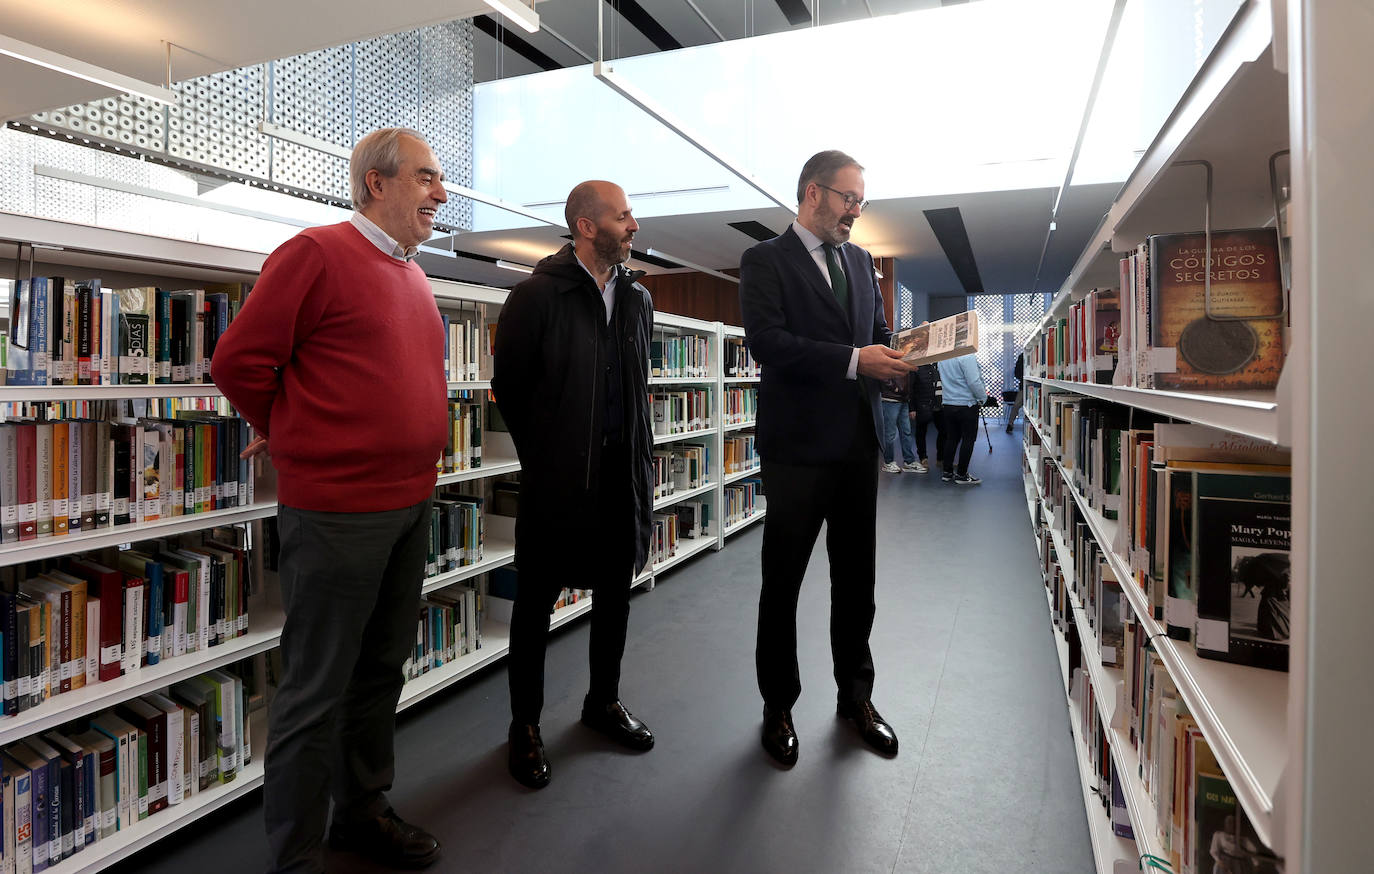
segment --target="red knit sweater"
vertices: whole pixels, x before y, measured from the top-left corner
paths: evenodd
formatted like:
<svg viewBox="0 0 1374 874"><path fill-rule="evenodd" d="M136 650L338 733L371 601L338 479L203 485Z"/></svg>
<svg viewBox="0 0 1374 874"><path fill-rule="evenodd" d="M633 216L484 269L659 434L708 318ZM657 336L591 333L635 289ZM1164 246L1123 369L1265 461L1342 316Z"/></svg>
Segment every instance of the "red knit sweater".
<svg viewBox="0 0 1374 874"><path fill-rule="evenodd" d="M304 230L270 255L243 309L219 341L212 362L212 379L236 408L268 440L269 451L278 475L279 503L305 510L365 512L399 509L422 501L435 487L437 461L446 443L447 397L443 360L445 336L428 280L417 265L386 256L348 222Z"/></svg>

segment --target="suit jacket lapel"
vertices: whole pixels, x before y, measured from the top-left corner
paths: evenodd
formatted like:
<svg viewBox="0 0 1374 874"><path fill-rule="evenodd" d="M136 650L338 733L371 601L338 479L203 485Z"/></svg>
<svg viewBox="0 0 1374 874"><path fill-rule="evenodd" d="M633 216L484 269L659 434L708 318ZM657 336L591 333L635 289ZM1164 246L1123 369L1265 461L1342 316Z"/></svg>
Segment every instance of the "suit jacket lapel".
<svg viewBox="0 0 1374 874"><path fill-rule="evenodd" d="M821 276L817 265L794 230L789 226L782 236L782 244L797 262L800 271L812 291L827 301L835 314L849 320L849 315L843 312L830 286ZM851 292L851 308L853 299Z"/></svg>

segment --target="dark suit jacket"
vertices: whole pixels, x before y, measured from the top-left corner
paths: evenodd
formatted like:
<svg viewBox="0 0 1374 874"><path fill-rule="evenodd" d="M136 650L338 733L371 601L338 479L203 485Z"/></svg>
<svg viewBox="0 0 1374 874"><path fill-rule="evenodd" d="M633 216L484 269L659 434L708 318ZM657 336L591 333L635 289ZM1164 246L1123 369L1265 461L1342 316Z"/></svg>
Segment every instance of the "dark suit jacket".
<svg viewBox="0 0 1374 874"><path fill-rule="evenodd" d="M782 235L747 249L741 260L740 287L742 318L748 346L763 369L758 398L757 447L763 459L795 464L825 464L845 459L853 445L859 404L866 401L871 413L875 447L880 446L882 422L877 382L859 377L860 387L845 377L854 348L877 343L887 345L890 335L870 253L848 242L840 250L849 285L849 314L845 314L795 231L790 226Z"/></svg>

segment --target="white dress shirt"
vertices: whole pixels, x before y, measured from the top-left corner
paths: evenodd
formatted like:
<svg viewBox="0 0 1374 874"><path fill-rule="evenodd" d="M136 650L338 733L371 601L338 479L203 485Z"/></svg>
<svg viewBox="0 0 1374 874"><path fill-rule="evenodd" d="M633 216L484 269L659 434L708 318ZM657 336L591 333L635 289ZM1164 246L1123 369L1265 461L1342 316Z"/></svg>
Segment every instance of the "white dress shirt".
<svg viewBox="0 0 1374 874"><path fill-rule="evenodd" d="M397 241L391 237L377 225L360 212L355 210L350 217L350 221L359 231L366 238L385 254L398 260L411 261L418 253L418 247L402 248Z"/></svg>
<svg viewBox="0 0 1374 874"><path fill-rule="evenodd" d="M594 283L599 287L605 304L606 324L610 324L616 293L616 281L622 269L621 265L612 265L610 276L603 288L597 278L574 251L575 258L592 279Z"/></svg>
<svg viewBox="0 0 1374 874"><path fill-rule="evenodd" d="M794 219L792 227L816 265L827 287L831 288L833 292L828 262L823 247L823 241L798 221ZM846 379L857 379L857 366L859 355L859 348L854 347L846 374Z"/></svg>

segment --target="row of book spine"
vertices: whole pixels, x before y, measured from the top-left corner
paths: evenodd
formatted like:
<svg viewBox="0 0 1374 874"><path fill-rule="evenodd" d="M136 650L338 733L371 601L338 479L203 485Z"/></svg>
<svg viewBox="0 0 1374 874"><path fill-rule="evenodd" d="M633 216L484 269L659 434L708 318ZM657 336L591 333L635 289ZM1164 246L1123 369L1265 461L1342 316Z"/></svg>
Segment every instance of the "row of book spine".
<svg viewBox="0 0 1374 874"><path fill-rule="evenodd" d="M724 372L727 377L738 378L758 378L761 374L761 367L754 359L751 352L743 339L730 337L724 342Z"/></svg>
<svg viewBox="0 0 1374 874"><path fill-rule="evenodd" d="M1079 728L1113 834L1133 840L1147 836L1135 834L1125 803L1126 777L1140 786L1155 814L1156 832L1149 836L1163 852L1170 870L1186 874L1230 870L1280 872L1278 859L1260 842L1194 718L1189 714L1168 671L1148 642L1148 635L1100 574L1111 572L1105 561L1090 549L1090 539L1070 546L1072 567L1062 568L1049 531L1056 514L1038 518L1045 584L1049 587L1055 624L1068 641L1070 694L1078 710ZM1121 775L1112 752L1112 742L1129 744L1132 754L1120 760L1135 763L1135 774ZM1097 688L1085 659L1100 661L1113 688ZM1084 604L1080 594L1098 598L1096 604ZM1100 582L1093 596L1095 576Z"/></svg>
<svg viewBox="0 0 1374 874"><path fill-rule="evenodd" d="M1131 571L1131 582L1144 591L1154 619L1166 627L1170 637L1191 645L1203 657L1277 670L1287 670L1290 629L1291 473L1288 451L1201 425L1164 422L1149 414L1068 393L1053 392L1041 399L1049 454L1064 468L1070 484L1096 514L1118 521L1115 543L1101 545L1114 551Z"/></svg>
<svg viewBox="0 0 1374 874"><path fill-rule="evenodd" d="M684 501L653 514L650 547L651 563L658 564L676 556L682 540L706 536L710 533L712 516L711 503L706 501Z"/></svg>
<svg viewBox="0 0 1374 874"><path fill-rule="evenodd" d="M55 537L252 504L255 498L251 460L239 458L239 450L253 440L252 430L243 419L183 410L176 419L20 421L0 423L0 542L8 543Z"/></svg>
<svg viewBox="0 0 1374 874"><path fill-rule="evenodd" d="M723 407L723 422L727 425L733 425L755 422L757 415L757 388L748 388L729 387L724 390L722 403Z"/></svg>
<svg viewBox="0 0 1374 874"><path fill-rule="evenodd" d="M675 378L704 378L710 376L710 352L711 338L697 335L669 336L661 335L651 340L650 357L650 375L654 377Z"/></svg>
<svg viewBox="0 0 1374 874"><path fill-rule="evenodd" d="M494 334L495 321L488 318L485 305L477 304L474 309L441 310L441 319L446 339L444 362L447 382L475 381L490 379L492 366L491 339Z"/></svg>
<svg viewBox="0 0 1374 874"><path fill-rule="evenodd" d="M724 487L724 506L722 514L725 525L733 525L753 516L761 509L762 503L759 499L763 494L763 484L760 478L746 478Z"/></svg>
<svg viewBox="0 0 1374 874"><path fill-rule="evenodd" d="M668 449L655 449L651 457L654 479L654 499L661 499L677 492L698 488L710 482L712 473L711 450L708 446L684 444Z"/></svg>
<svg viewBox="0 0 1374 874"><path fill-rule="evenodd" d="M6 374L9 385L36 386L134 384L199 384L209 382L211 358L218 341L247 298L247 287L234 284L178 292L155 288L103 289L99 280L69 281L59 277L37 277L16 281L12 304Z"/></svg>
<svg viewBox="0 0 1374 874"><path fill-rule="evenodd" d="M403 666L403 673L407 680L412 680L482 648L482 623L485 594L479 581L467 581L431 594L422 600L418 612L414 651Z"/></svg>
<svg viewBox="0 0 1374 874"><path fill-rule="evenodd" d="M178 539L139 542L131 547L66 557L30 573L26 568L7 570L5 588L0 590L0 671L3 675L3 714L18 715L52 698L99 683L137 674L144 667L208 650L249 633L248 605L254 586L247 550L240 544L189 533Z"/></svg>
<svg viewBox="0 0 1374 874"><path fill-rule="evenodd" d="M448 439L442 456L438 463L439 472L451 473L480 468L482 464L484 405L481 401L450 400L448 405L449 425L447 433Z"/></svg>
<svg viewBox="0 0 1374 874"><path fill-rule="evenodd" d="M1287 345L1287 294L1280 266L1277 233L1272 227L1212 232L1210 254L1204 233L1153 234L1119 262L1119 287L1095 289L1045 330L1027 362L1032 375L1151 389L1237 391L1274 389L1283 367Z"/></svg>
<svg viewBox="0 0 1374 874"><path fill-rule="evenodd" d="M427 576L432 577L442 573L481 562L484 557L485 530L484 525L484 498L462 494L448 489L441 489L431 506L426 569Z"/></svg>
<svg viewBox="0 0 1374 874"><path fill-rule="evenodd" d="M0 753L0 816L3 820L4 870L24 874L43 871L211 788L234 781L238 773L252 761L248 688L237 672L216 670L124 702L109 710L9 745Z"/></svg>
<svg viewBox="0 0 1374 874"><path fill-rule="evenodd" d="M740 434L724 438L724 469L726 474L733 474L756 469L760 463L753 434Z"/></svg>
<svg viewBox="0 0 1374 874"><path fill-rule="evenodd" d="M655 391L652 396L654 435L683 434L710 429L712 425L711 414L711 393L709 389L688 389L673 391Z"/></svg>

